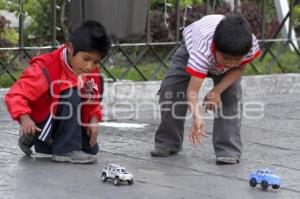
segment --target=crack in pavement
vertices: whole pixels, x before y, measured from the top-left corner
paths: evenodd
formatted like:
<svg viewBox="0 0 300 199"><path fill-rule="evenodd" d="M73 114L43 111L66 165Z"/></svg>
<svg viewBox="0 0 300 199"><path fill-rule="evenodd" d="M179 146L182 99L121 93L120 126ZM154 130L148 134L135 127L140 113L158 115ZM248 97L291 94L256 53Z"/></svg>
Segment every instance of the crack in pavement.
<svg viewBox="0 0 300 199"><path fill-rule="evenodd" d="M271 145L262 143L255 142L247 140L249 143L257 145L266 147L274 149L278 149L288 151L300 151L300 150L287 148L284 147Z"/></svg>
<svg viewBox="0 0 300 199"><path fill-rule="evenodd" d="M172 164L156 161L148 159L137 157L132 156L124 154L112 152L102 150L98 150L102 152L111 154L133 159L146 161L154 163L157 163L162 165L171 167L178 168L190 171L195 171L193 172L199 173L206 174L214 176L221 177L228 179L233 179L244 182L248 182L250 180L238 177L228 176L224 174L219 174L207 171L205 171L189 167L184 167ZM287 187L283 187L280 189L296 193L300 193L300 190L292 189Z"/></svg>

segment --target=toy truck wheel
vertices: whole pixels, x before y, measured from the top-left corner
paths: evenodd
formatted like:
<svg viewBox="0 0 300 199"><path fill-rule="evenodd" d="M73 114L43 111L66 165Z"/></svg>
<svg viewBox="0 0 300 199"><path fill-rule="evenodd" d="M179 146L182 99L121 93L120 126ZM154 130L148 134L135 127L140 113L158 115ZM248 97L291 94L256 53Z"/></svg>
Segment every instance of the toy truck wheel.
<svg viewBox="0 0 300 199"><path fill-rule="evenodd" d="M107 178L106 173L102 173L101 178L102 181L105 182L107 181Z"/></svg>
<svg viewBox="0 0 300 199"><path fill-rule="evenodd" d="M113 183L114 181L114 185L119 186L120 184L120 179L117 177L115 177Z"/></svg>
<svg viewBox="0 0 300 199"><path fill-rule="evenodd" d="M272 188L275 189L279 189L280 187L280 185L272 185Z"/></svg>
<svg viewBox="0 0 300 199"><path fill-rule="evenodd" d="M257 184L257 182L255 178L251 178L250 182L249 180L249 184L251 187L255 187Z"/></svg>
<svg viewBox="0 0 300 199"><path fill-rule="evenodd" d="M128 180L128 184L131 185L133 184L133 180Z"/></svg>
<svg viewBox="0 0 300 199"><path fill-rule="evenodd" d="M269 187L267 186L269 186L267 181L265 180L264 179L261 183L261 188L265 190Z"/></svg>

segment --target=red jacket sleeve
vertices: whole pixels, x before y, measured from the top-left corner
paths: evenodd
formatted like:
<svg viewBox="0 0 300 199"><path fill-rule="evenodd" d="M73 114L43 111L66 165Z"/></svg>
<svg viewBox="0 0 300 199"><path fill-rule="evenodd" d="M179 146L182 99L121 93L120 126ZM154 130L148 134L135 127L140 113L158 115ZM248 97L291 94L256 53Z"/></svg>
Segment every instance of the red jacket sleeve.
<svg viewBox="0 0 300 199"><path fill-rule="evenodd" d="M90 104L85 106L84 109L84 113L87 113L88 115L87 121L89 124L90 119L93 117L95 117L98 121L99 123L102 119L102 108L100 104L100 101L96 102L96 101L92 103L96 103L94 104Z"/></svg>
<svg viewBox="0 0 300 199"><path fill-rule="evenodd" d="M19 120L20 115L25 114L30 114L31 112L30 102L32 102L36 100L48 91L48 85L47 80L40 67L38 63L33 63L25 70L17 81L13 85L10 89L8 93L6 94L4 99L8 110L11 116L14 120Z"/></svg>

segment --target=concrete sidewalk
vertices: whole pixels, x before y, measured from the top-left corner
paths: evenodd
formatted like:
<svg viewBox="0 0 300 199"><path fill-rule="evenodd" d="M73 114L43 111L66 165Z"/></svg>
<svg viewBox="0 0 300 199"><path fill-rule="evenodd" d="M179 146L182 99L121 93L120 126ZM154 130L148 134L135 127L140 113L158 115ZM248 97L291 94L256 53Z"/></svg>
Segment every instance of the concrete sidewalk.
<svg viewBox="0 0 300 199"><path fill-rule="evenodd" d="M229 166L215 166L215 158L212 146L212 119L206 119L206 128L210 136L205 139L203 146L195 148L185 139L183 151L173 157L161 158L152 158L148 152L153 148L154 133L160 120L154 118L146 111L136 120L123 120L113 121L119 126L123 123L147 124L138 129L138 126L117 128L110 126L111 122L101 127L100 134L98 138L101 150L98 155L98 163L91 165L77 165L53 163L49 157L36 154L31 158L25 157L17 147L18 125L11 120L6 112L2 112L0 116L0 198L26 199L39 198L47 199L58 198L86 198L120 198L124 199L169 198L173 199L182 198L205 198L264 199L268 198L300 199L300 105L300 93L284 93L284 95L278 95L247 98L245 102L258 102L264 104L264 116L258 120L244 118L242 132L244 144L244 153L240 164ZM110 183L102 183L99 175L102 168L106 163L115 163L125 166L135 177L135 182L132 186L126 185L117 187ZM283 179L282 187L278 190L269 189L263 192L259 187L253 188L249 187L248 179L249 173L259 168L270 168ZM186 131L190 126L190 120L187 120Z"/></svg>

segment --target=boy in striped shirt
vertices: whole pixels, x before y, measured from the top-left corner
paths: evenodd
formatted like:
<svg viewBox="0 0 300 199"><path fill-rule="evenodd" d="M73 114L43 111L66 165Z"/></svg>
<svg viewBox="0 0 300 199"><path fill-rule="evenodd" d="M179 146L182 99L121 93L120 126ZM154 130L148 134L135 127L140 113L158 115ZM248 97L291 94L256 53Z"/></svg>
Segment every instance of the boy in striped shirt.
<svg viewBox="0 0 300 199"><path fill-rule="evenodd" d="M211 77L214 82L214 88L204 97L205 111L212 110L216 112L213 129L213 141L217 164L232 164L239 163L242 151L242 145L240 133L242 109L241 99L242 93L240 82L241 76L245 68L246 64L255 59L260 53L259 46L255 36L253 35L249 24L242 16L232 14L227 16L219 15L208 15L186 27L183 32L183 41L172 58L172 64L167 73L165 78L162 83L160 91L161 117L161 122L155 134L155 148L151 153L152 156L166 157L177 153L182 150L185 116L189 107L193 117L192 125L189 136L190 140L194 145L201 144L203 136L207 135L204 131L204 124L200 109L198 94L203 82L206 77Z"/></svg>

